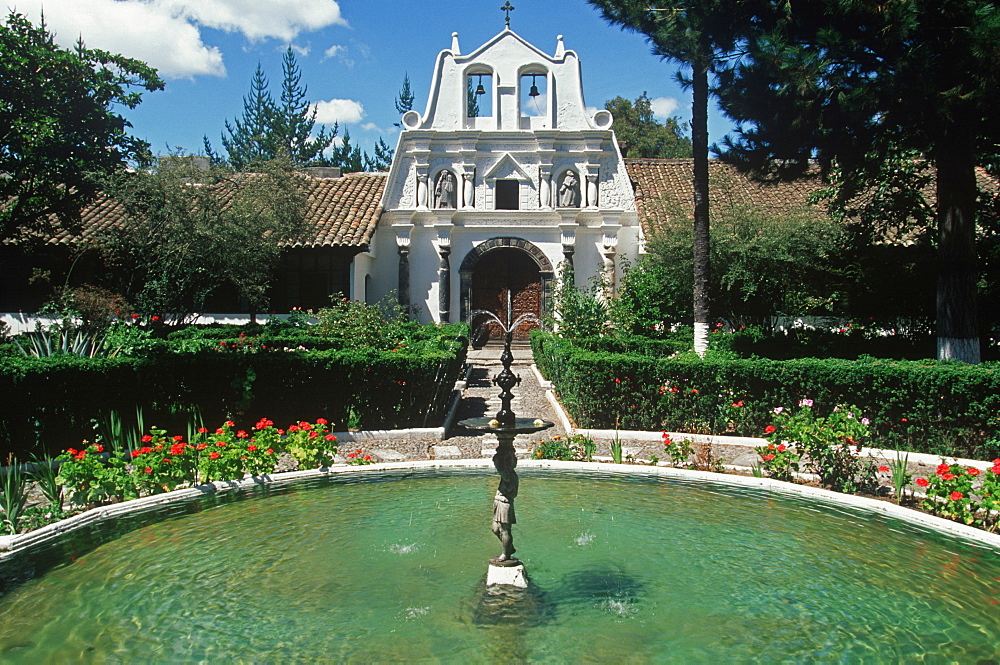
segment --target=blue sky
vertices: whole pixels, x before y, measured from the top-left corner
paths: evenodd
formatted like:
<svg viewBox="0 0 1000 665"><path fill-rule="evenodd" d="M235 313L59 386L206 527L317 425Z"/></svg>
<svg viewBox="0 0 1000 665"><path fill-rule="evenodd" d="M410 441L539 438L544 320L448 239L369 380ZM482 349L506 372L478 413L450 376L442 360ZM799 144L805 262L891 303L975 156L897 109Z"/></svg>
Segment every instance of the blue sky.
<svg viewBox="0 0 1000 665"><path fill-rule="evenodd" d="M197 153L202 149L202 136L207 135L218 150L225 120L239 117L253 72L260 62L276 94L281 83L281 57L289 44L296 52L310 101L319 104L319 118L330 123L337 120L350 131L352 141L369 150L379 136L395 147L398 116L393 104L406 73L416 97L413 108L423 112L436 54L451 45L451 32L458 32L462 51L468 53L504 28L503 0L436 0L432 2L389 0L8 0L9 6L37 21L42 11L58 42L71 46L80 34L88 45L144 60L158 69L166 81L166 90L146 94L139 108L124 113L133 125L133 134L150 142L157 154L178 148ZM674 81L675 65L652 56L643 38L607 24L585 0L512 0L511 29L547 53L554 53L557 35L564 35L566 47L581 56L586 104L597 108L618 94L633 100L646 90L660 116L678 115L686 121L690 116L690 95ZM731 125L714 110L710 125L710 141L718 141Z"/></svg>

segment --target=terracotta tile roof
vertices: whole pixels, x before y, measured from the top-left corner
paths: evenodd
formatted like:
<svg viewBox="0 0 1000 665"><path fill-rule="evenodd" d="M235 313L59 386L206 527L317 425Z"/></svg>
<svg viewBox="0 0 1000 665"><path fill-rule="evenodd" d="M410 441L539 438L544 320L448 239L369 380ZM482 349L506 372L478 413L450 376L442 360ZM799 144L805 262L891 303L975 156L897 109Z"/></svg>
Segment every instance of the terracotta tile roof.
<svg viewBox="0 0 1000 665"><path fill-rule="evenodd" d="M307 178L307 212L303 230L298 237L290 239L286 244L292 247L320 247L345 246L364 247L370 242L382 210L380 203L386 180L386 173L355 173L336 178ZM120 205L105 195L101 195L94 202L82 211L80 227L72 229L57 227L45 242L51 245L71 245L93 241L109 229L122 222L123 211Z"/></svg>
<svg viewBox="0 0 1000 665"><path fill-rule="evenodd" d="M808 196L823 187L818 175L812 175L792 182L766 183L753 180L731 165L715 160L709 160L710 206L715 209L730 205L757 207L775 215L788 214L793 212L820 215L826 214L823 207L807 203ZM693 159L625 159L626 168L634 185L637 208L644 231L648 236L660 229L665 217L672 213L690 215L693 210Z"/></svg>
<svg viewBox="0 0 1000 665"><path fill-rule="evenodd" d="M288 245L295 247L368 246L382 212L381 201L387 178L387 173L355 173L336 178L321 179L311 178L308 193L308 213L302 234Z"/></svg>
<svg viewBox="0 0 1000 665"><path fill-rule="evenodd" d="M717 160L710 160L709 167L710 188L710 206L714 209L728 205L755 207L774 215L795 213L821 216L827 214L825 205L808 203L809 196L824 187L817 171L793 182L763 182L754 180L731 165ZM636 203L643 229L647 236L660 229L665 217L672 213L690 215L693 210L693 159L625 159L626 168L635 188ZM996 194L1000 189L1000 182L981 168L976 168L977 187L983 192ZM922 192L930 205L934 205L937 200L933 181Z"/></svg>

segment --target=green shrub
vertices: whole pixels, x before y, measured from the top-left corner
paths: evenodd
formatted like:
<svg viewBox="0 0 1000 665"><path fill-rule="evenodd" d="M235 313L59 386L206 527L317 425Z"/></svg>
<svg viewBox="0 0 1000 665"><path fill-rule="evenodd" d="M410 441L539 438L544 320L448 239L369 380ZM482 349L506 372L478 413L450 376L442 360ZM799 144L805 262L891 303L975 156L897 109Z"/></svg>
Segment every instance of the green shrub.
<svg viewBox="0 0 1000 665"><path fill-rule="evenodd" d="M436 326L413 337L413 342L388 350L359 348L261 353L221 352L215 345L196 349L177 348L181 342L158 341L138 357L94 358L59 356L43 358L0 357L0 396L5 406L0 418L0 441L8 450L33 450L37 439L53 452L93 436L93 422L109 411L130 412L142 406L147 420L167 429L183 429L190 413L200 410L205 421L242 420L247 414L266 413L282 422L322 416L345 426L351 413L358 414L362 428L424 427L439 423L453 384L465 362L467 326L457 325Z"/></svg>
<svg viewBox="0 0 1000 665"><path fill-rule="evenodd" d="M671 359L648 354L597 352L581 348L572 341L537 331L531 336L535 360L544 375L555 384L561 400L579 427L610 428L618 421L622 429L762 436L777 407L789 408L805 398L813 399L826 417L838 403L855 403L872 421L871 443L881 447L990 459L1000 454L995 445L1000 438L1000 366L990 363L973 366L932 361L801 359L782 361L766 359L698 359L687 354Z"/></svg>

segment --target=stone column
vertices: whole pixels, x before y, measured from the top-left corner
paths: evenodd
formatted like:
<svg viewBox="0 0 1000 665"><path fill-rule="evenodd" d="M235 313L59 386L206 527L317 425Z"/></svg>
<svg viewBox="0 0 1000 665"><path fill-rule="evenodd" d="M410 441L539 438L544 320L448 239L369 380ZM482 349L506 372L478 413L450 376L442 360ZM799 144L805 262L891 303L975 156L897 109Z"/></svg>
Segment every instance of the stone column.
<svg viewBox="0 0 1000 665"><path fill-rule="evenodd" d="M410 237L399 235L396 238L397 248L399 256L398 279L398 301L400 306L403 310L407 317L411 317L410 304L410 284L409 265Z"/></svg>
<svg viewBox="0 0 1000 665"><path fill-rule="evenodd" d="M542 209L552 209L552 204L551 169L541 169L540 171L539 204Z"/></svg>
<svg viewBox="0 0 1000 665"><path fill-rule="evenodd" d="M465 208L474 208L475 204L474 193L475 195L475 187L474 172L466 172L462 174L463 184L463 200Z"/></svg>
<svg viewBox="0 0 1000 665"><path fill-rule="evenodd" d="M588 174L586 177L586 207L590 208L594 208L598 207L598 197L597 174Z"/></svg>
<svg viewBox="0 0 1000 665"><path fill-rule="evenodd" d="M609 301L615 297L616 293L616 270L615 259L618 239L616 235L604 235L603 242L604 270L606 289L606 299Z"/></svg>
<svg viewBox="0 0 1000 665"><path fill-rule="evenodd" d="M574 271L574 261L573 259L575 251L575 235L571 234L562 234L562 246L565 268L570 271Z"/></svg>
<svg viewBox="0 0 1000 665"><path fill-rule="evenodd" d="M429 191L428 176L425 174L418 174L417 179L417 209L426 209L428 206L428 199Z"/></svg>
<svg viewBox="0 0 1000 665"><path fill-rule="evenodd" d="M438 287L439 289L439 319L441 323L450 323L450 265L449 256L451 251L450 242L450 238L440 238L438 248L440 258Z"/></svg>

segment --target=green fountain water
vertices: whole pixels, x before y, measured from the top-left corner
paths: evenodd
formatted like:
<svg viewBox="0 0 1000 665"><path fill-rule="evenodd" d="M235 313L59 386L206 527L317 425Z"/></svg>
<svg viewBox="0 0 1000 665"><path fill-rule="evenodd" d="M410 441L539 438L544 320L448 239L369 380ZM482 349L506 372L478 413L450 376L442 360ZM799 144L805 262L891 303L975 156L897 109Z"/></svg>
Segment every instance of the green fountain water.
<svg viewBox="0 0 1000 665"><path fill-rule="evenodd" d="M143 526L96 547L76 539L61 545L60 556L72 557L0 596L0 661L7 663L76 662L294 662L298 661L575 662L763 662L811 660L853 662L974 662L1000 658L1000 561L998 553L869 513L846 511L778 494L660 478L604 476L523 468L517 541L532 580L529 590L491 596L484 587L484 565L497 543L483 525L497 479L491 470L348 475L255 498L202 507ZM0 577L43 566L44 554L0 566Z"/></svg>

